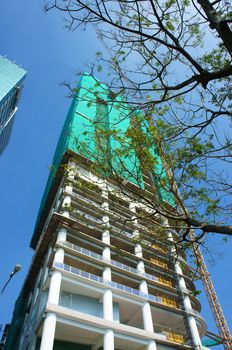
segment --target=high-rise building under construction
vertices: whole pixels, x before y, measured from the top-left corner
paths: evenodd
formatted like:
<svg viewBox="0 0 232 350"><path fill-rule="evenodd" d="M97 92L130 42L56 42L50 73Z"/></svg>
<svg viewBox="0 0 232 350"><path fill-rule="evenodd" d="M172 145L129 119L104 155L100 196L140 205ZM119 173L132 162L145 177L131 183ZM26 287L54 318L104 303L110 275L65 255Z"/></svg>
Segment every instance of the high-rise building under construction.
<svg viewBox="0 0 232 350"><path fill-rule="evenodd" d="M149 174L140 170L136 152L130 151L127 156L119 152L120 137L114 137L117 131L121 135L127 131L130 124L130 118L124 115L129 112L127 106L123 107L123 103L117 103L117 98L111 104L112 94L91 76L84 74L72 103L57 146L52 169L43 197L31 244L35 252L31 266L16 304L6 346L6 350L130 350L152 350L203 349L201 339L206 332L206 324L200 313L200 305L194 293L195 289L184 254L180 252L176 256L174 244L177 233L167 228L161 237L149 218L155 215L165 225L165 220L153 212L142 198L156 194L168 206L172 200L171 195L154 185ZM104 148L110 156L116 150L120 160L114 164L114 168L122 171L116 177L100 170L96 171L96 155L103 159ZM160 171L161 177L166 175L157 151L156 171ZM103 129L110 131L106 142L101 134ZM138 191L138 180L141 185Z"/></svg>

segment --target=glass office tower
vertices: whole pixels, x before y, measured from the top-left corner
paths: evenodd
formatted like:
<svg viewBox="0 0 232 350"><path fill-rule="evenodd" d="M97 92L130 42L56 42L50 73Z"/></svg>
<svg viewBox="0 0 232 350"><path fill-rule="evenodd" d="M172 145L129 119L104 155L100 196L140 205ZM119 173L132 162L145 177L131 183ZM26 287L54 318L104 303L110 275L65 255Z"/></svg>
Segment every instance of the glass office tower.
<svg viewBox="0 0 232 350"><path fill-rule="evenodd" d="M26 76L26 71L17 65L6 58L7 57L0 56L0 154L2 154L6 147L9 141L17 109L18 102L23 84L24 80Z"/></svg>

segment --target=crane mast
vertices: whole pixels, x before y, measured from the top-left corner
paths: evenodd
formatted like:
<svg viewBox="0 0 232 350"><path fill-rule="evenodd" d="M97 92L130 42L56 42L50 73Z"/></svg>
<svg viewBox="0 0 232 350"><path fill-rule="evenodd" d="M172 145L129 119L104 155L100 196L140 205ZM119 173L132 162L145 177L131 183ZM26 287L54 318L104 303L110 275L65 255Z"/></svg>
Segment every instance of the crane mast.
<svg viewBox="0 0 232 350"><path fill-rule="evenodd" d="M221 306L214 287L210 274L208 270L202 253L199 246L195 242L193 248L196 256L198 267L198 271L200 272L201 278L206 294L213 316L223 345L225 350L232 350L232 336L228 326ZM193 232L191 232L190 236L192 240L196 237Z"/></svg>

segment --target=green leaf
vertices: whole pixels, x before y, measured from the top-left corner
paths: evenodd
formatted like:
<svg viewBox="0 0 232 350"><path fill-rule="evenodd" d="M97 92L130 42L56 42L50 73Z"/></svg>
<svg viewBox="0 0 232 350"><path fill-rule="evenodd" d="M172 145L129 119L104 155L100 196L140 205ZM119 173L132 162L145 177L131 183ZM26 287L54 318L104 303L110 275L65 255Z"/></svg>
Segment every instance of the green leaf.
<svg viewBox="0 0 232 350"><path fill-rule="evenodd" d="M167 21L166 24L166 26L169 30L174 31L175 29L175 28L172 23L171 21Z"/></svg>

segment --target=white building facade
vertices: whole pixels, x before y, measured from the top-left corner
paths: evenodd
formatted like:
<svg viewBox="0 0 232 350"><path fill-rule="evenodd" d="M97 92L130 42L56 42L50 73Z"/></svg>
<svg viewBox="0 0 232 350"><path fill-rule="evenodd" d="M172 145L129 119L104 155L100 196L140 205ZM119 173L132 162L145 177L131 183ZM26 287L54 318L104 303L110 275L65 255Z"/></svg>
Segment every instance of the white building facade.
<svg viewBox="0 0 232 350"><path fill-rule="evenodd" d="M69 165L69 177L60 186L38 245L36 254L40 254L40 249L46 246L46 252L35 279L35 284L27 303L27 313L20 338L19 350L85 349L100 350L135 350L202 349L200 338L207 332L205 322L199 314L200 308L199 302L191 293L194 288L187 265L181 256L172 260L171 244L165 245L157 240L150 246L138 238L146 229L146 219L141 220L141 203L132 202L131 195L121 194L116 185L107 182L94 176L89 169L72 161ZM172 241L174 233L167 232L167 240ZM36 255L31 268L35 268ZM146 207L142 206L145 214Z"/></svg>

